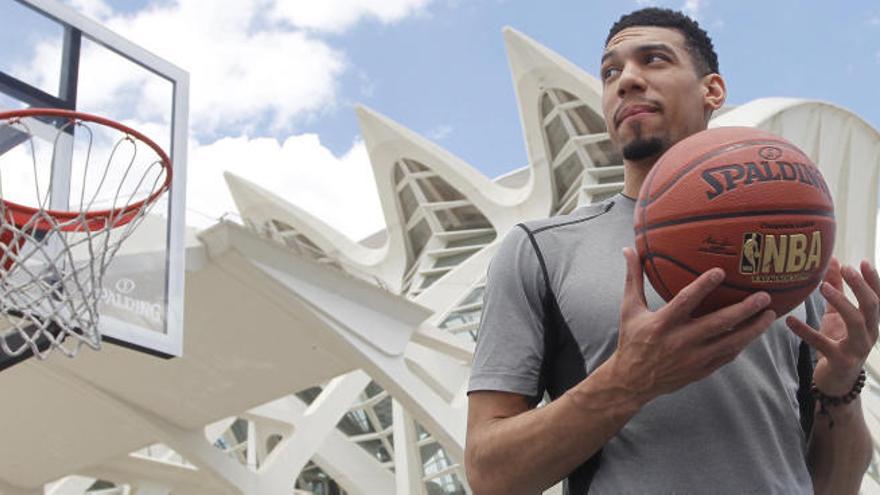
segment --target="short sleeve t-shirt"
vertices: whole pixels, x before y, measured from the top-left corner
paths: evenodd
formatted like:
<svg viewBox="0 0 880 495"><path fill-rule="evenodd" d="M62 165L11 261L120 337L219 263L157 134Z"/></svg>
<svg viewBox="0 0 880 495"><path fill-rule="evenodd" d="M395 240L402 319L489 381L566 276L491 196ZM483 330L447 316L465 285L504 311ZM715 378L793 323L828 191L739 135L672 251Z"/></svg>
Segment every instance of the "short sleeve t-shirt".
<svg viewBox="0 0 880 495"><path fill-rule="evenodd" d="M781 318L731 362L704 379L649 402L592 458L570 474L566 482L566 494L682 493L813 493L805 459L806 441L800 424L798 362L801 340L788 329ZM625 271L622 247L634 245L633 220L635 201L620 194L602 203L583 207L569 215L518 225L505 237L490 265L477 344L468 391L490 390L511 392L531 397L535 405L547 393L551 399L557 398L600 366L616 349ZM791 313L815 326L824 307L815 295ZM646 280L645 293L650 308L656 310L665 303Z"/></svg>

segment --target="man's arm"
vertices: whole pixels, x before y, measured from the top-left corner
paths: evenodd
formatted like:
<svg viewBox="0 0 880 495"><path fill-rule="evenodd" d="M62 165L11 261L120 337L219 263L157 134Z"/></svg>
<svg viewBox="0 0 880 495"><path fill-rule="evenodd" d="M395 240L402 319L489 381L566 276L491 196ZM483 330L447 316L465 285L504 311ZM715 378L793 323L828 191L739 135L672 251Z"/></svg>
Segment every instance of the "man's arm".
<svg viewBox="0 0 880 495"><path fill-rule="evenodd" d="M793 317L787 319L788 326L820 354L814 374L814 383L820 392L833 397L844 396L851 390L878 337L878 324L880 320L880 277L874 267L866 261L861 263L860 272L851 267L842 267L833 259L820 291L829 305L818 330ZM817 405L807 458L813 481L815 494L857 494L872 455L872 440L863 415L861 401L857 399L849 404L829 407L827 415L819 414L821 406ZM858 306L851 303L843 292L844 279L858 301Z"/></svg>
<svg viewBox="0 0 880 495"><path fill-rule="evenodd" d="M813 480L815 494L858 494L861 484L862 478L871 461L873 447L871 437L864 418L860 398L848 404L830 408L830 417L819 414L818 404L808 452L808 462ZM829 426L833 419L833 429Z"/></svg>
<svg viewBox="0 0 880 495"><path fill-rule="evenodd" d="M736 357L741 350L773 322L775 313L763 310L770 303L767 293L754 294L741 302L696 319L689 317L700 302L720 284L724 277L723 270L713 269L703 274L656 313L649 311L645 300L643 270L636 253L627 247L624 251L627 270L617 350L609 359L581 382L545 407L529 411L527 399L522 395L497 392L472 392L469 397L468 429L465 462L469 482L476 495L538 493L557 482L594 454L629 421L641 407L655 397L671 392L702 378Z"/></svg>

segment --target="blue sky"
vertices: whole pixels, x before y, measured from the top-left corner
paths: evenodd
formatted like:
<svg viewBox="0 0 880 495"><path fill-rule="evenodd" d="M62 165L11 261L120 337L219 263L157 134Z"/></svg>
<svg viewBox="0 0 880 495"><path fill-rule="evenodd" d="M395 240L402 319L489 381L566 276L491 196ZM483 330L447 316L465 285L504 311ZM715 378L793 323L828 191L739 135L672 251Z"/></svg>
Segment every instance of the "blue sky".
<svg viewBox="0 0 880 495"><path fill-rule="evenodd" d="M212 0L64 0L71 6L191 73L190 156L188 167L188 222L203 228L235 207L222 177L227 170L274 192L356 239L383 227L382 214L353 107L362 103L435 141L491 178L525 165L526 155L501 29L511 25L595 75L607 29L621 14L647 4L679 8L695 16L713 37L733 105L770 95L819 99L853 110L876 128L880 127L880 2L758 1L697 0L604 2L576 0ZM168 114L168 92L162 93L140 73L131 71L90 46L81 65L80 108L123 120L146 130L168 128L156 115ZM0 67L44 88L57 87L60 29L33 20L12 0L0 0Z"/></svg>
<svg viewBox="0 0 880 495"><path fill-rule="evenodd" d="M442 135L438 142L488 175L497 176L527 161L500 28L506 25L516 28L595 75L608 27L624 12L639 6L635 2L533 1L478 1L436 4L428 8L429 15L416 16L389 27L367 22L338 39L353 63L353 70L342 79L344 99L365 103L420 133ZM730 91L729 103L740 104L764 96L788 96L824 100L853 110L880 129L880 2L713 1L699 2L698 17L713 37ZM324 143L339 153L348 147L358 132L353 114L347 104L321 118L299 124L298 129L319 132ZM684 2L655 2L660 5L681 8ZM362 92L363 77L369 80L370 94Z"/></svg>

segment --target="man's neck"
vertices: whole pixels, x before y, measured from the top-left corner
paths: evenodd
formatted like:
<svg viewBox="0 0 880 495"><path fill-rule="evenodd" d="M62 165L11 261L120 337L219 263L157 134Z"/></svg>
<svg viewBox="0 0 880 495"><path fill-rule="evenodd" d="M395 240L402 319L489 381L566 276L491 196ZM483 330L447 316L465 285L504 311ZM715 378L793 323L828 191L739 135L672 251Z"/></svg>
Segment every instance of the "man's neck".
<svg viewBox="0 0 880 495"><path fill-rule="evenodd" d="M641 187L645 179L656 161L659 157L652 157L638 161L632 161L624 160L624 185L623 194L632 198L637 198Z"/></svg>

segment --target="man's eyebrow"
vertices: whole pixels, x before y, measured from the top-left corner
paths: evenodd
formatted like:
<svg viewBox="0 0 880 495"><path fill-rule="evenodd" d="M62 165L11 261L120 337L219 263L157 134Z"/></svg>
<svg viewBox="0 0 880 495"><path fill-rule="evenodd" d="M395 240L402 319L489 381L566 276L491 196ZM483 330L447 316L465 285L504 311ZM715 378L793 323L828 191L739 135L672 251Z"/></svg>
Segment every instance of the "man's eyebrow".
<svg viewBox="0 0 880 495"><path fill-rule="evenodd" d="M650 43L646 44L640 45L633 50L639 53L654 51L662 51L670 54L674 54L674 51L671 46L665 43ZM600 63L604 63L609 58L616 56L616 49L611 49L603 54Z"/></svg>

